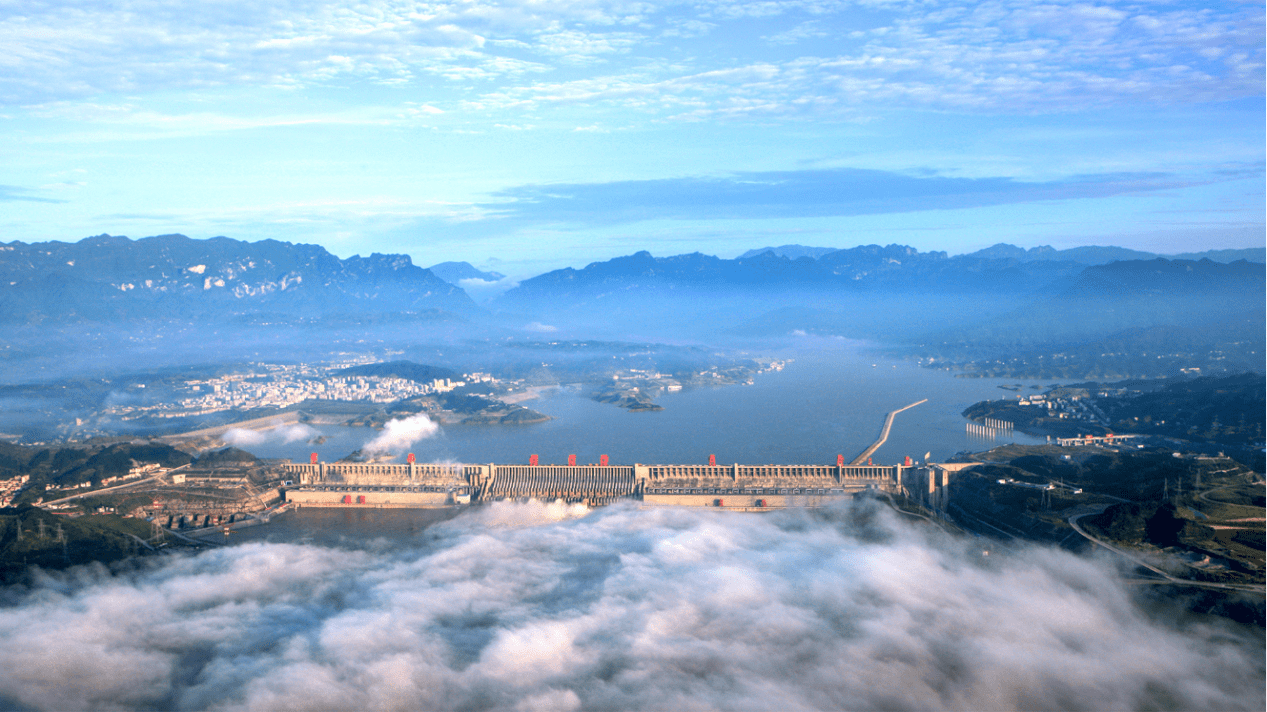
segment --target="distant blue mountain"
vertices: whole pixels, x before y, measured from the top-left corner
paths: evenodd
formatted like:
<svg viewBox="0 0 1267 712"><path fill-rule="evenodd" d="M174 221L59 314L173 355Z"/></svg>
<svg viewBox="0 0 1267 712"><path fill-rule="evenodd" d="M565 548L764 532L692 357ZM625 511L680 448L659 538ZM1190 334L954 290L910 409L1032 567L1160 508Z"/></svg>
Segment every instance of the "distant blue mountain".
<svg viewBox="0 0 1267 712"><path fill-rule="evenodd" d="M1035 294L1048 289L1066 290L1086 267L1154 260L1159 256L1122 247L1087 246L1058 250L1048 246L1027 248L1002 244L953 258L942 251L922 252L906 245L864 245L843 250L795 245L750 250L734 260L697 253L658 258L645 251L575 269L556 270L524 281L494 301L501 307L526 307L556 303L645 298L658 294L668 295L694 289L705 290L785 291L790 290L868 291L875 293L967 294ZM1262 250L1210 252L1209 257L1262 256Z"/></svg>
<svg viewBox="0 0 1267 712"><path fill-rule="evenodd" d="M799 245L784 245L777 247L765 247L757 249L748 250L736 259L747 259L767 252L793 260L802 257L808 257L815 260L826 254L836 251L840 248L830 247L811 247Z"/></svg>
<svg viewBox="0 0 1267 712"><path fill-rule="evenodd" d="M1259 247L1255 248L1210 250L1197 253L1182 253L1170 256L1170 259L1194 260L1209 259L1216 262L1229 263L1241 260L1256 263L1267 263L1267 247Z"/></svg>
<svg viewBox="0 0 1267 712"><path fill-rule="evenodd" d="M409 256L376 254L339 259L321 247L270 240L247 242L220 237L200 241L181 235L166 235L133 240L118 236L102 235L71 243L60 242L0 244L0 321L33 323L104 320L220 318L256 314L311 318L335 314L454 312L467 313L480 311L465 292L413 263Z"/></svg>
<svg viewBox="0 0 1267 712"><path fill-rule="evenodd" d="M1137 297L1190 299L1194 295L1226 295L1249 298L1249 303L1255 307L1261 307L1267 284L1262 265L1242 260L1230 263L1222 263L1207 259L1197 261L1158 258L1151 260L1118 261L1105 265L1088 266L1065 295L1097 298L1113 295L1127 295ZM1232 308L1232 299L1220 303L1226 308Z"/></svg>
<svg viewBox="0 0 1267 712"><path fill-rule="evenodd" d="M792 260L769 249L732 260L696 253L658 258L645 251L591 264L579 270L568 267L525 280L496 300L505 307L557 300L610 299L618 295L645 296L677 290L789 290L961 292L978 293L984 291L1011 293L1032 292L1059 279L1075 276L1085 265L1071 262L1019 262L1013 259L951 258L943 251L925 252L903 245L870 245L824 253L817 260L805 255Z"/></svg>
<svg viewBox="0 0 1267 712"><path fill-rule="evenodd" d="M990 317L1002 319L978 330L940 336L947 344L976 340L997 346L1014 334L1017 342L1031 343L1044 332L1058 333L1065 339L1090 338L1134 326L1187 325L1262 321L1263 265L1242 261L1226 264L1207 260L1118 260L1096 266L1073 260L1105 257L1107 248L1062 251L1066 259L1028 259L1048 252L1003 245L978 253L950 257L944 252L923 252L904 245L867 245L794 260L766 251L745 259L728 260L697 253L658 258L645 251L575 269L556 270L524 281L491 304L503 313L530 313L547 319L588 321L620 328L633 324L708 329L727 322L744 334L785 334L795 331L889 337L940 328L958 329Z"/></svg>
<svg viewBox="0 0 1267 712"><path fill-rule="evenodd" d="M1021 262L1038 261L1066 261L1089 265L1106 264L1110 262L1124 260L1152 259L1159 256L1153 253L1118 247L1085 246L1063 250L1058 250L1049 246L1040 246L1028 249L1004 243L1000 243L991 247L962 256L968 258L991 259L1007 259Z"/></svg>
<svg viewBox="0 0 1267 712"><path fill-rule="evenodd" d="M1101 265L1117 261L1140 260L1151 260L1160 257L1169 259L1194 260L1209 259L1216 262L1228 263L1243 260L1260 263L1267 262L1267 248L1223 249L1167 255L1111 246L1083 246L1060 250L1045 245L1027 249L1004 243L999 244L962 256L970 258L1015 260L1019 262L1040 261L1066 261L1089 265Z"/></svg>
<svg viewBox="0 0 1267 712"><path fill-rule="evenodd" d="M487 282L494 282L504 279L505 275L496 272L479 270L467 262L454 262L450 261L433 265L429 268L432 273L449 283L457 285L461 280L475 279Z"/></svg>

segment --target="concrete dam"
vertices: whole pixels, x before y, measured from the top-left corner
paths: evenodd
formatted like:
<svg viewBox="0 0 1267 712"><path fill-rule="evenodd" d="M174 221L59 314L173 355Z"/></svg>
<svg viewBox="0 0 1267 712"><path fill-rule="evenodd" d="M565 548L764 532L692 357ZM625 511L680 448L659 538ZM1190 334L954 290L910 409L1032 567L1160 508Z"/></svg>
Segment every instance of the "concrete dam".
<svg viewBox="0 0 1267 712"><path fill-rule="evenodd" d="M294 483L285 490L286 501L299 506L340 507L439 507L504 500L555 500L599 506L627 499L654 505L712 506L746 510L818 505L867 490L900 492L919 468L907 465L847 465L840 455L836 465L775 465L718 464L711 455L708 464L613 465L604 456L599 463L577 465L573 455L567 465L539 464L535 455L525 464L378 464L347 462L320 463L315 457L308 463L282 465Z"/></svg>
<svg viewBox="0 0 1267 712"><path fill-rule="evenodd" d="M569 456L566 465L541 465L534 453L527 464L419 464L411 453L405 465L349 462L322 463L314 452L308 463L281 465L293 482L285 491L286 501L298 506L341 507L440 507L491 501L537 499L600 506L623 500L635 500L650 505L709 506L743 510L760 510L788 507L812 507L869 490L912 495L924 501L937 496L948 482L947 467L929 464L916 468L908 456L900 466L873 465L870 456L887 440L896 415L927 401L924 399L887 414L877 440L849 464L838 454L835 465L719 465L711 454L706 464L611 465L606 454L596 463L578 465L574 454Z"/></svg>

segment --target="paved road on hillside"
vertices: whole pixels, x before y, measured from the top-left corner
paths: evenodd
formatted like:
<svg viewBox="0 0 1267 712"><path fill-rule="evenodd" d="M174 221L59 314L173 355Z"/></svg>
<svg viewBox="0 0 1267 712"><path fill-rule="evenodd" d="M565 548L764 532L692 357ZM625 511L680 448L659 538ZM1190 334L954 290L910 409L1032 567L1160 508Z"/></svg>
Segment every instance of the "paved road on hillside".
<svg viewBox="0 0 1267 712"><path fill-rule="evenodd" d="M1069 517L1068 521L1075 531L1092 542L1164 578L1167 582L1178 585L1227 590L1234 590L1258 593L1264 593L1264 586L1231 584L1224 584L1194 581L1175 577L1118 547L1108 543L1088 533L1077 522L1084 517L1096 515L1102 512L1109 505L1105 505L1100 511L1083 513Z"/></svg>

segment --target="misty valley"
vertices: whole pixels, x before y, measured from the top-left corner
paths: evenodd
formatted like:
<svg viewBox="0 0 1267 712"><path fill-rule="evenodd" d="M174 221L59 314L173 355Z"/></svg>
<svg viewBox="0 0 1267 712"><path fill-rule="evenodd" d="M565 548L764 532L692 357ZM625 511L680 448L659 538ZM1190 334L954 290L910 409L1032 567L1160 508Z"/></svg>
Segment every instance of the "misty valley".
<svg viewBox="0 0 1267 712"><path fill-rule="evenodd" d="M514 280L455 261L423 269L403 254L341 259L314 245L169 236L0 245L0 659L0 705L17 709L1131 709L1261 709L1264 666L1264 249L1159 256L1120 248L1030 249L1002 245L962 256L895 245L839 249L783 245L724 259L698 253L655 258L646 252Z"/></svg>

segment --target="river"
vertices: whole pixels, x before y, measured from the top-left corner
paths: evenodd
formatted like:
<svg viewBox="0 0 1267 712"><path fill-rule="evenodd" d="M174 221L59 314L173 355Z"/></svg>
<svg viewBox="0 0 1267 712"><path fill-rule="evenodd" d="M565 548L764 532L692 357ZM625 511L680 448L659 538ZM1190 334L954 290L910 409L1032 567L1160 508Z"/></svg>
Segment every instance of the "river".
<svg viewBox="0 0 1267 712"><path fill-rule="evenodd" d="M991 440L967 434L961 411L980 400L1017 397L1047 383L1009 379L957 378L950 372L922 368L912 362L877 360L862 343L838 340L814 340L811 346L761 354L790 361L782 371L757 374L753 384L691 389L657 396L662 411L632 412L588 399L581 388L563 386L524 404L554 418L550 421L526 425L448 425L410 448L419 461L526 463L530 454L538 454L542 464L566 462L568 454L577 453L579 463L593 463L606 453L613 464L705 462L714 453L719 463L834 463L838 453L850 460L877 439L886 413L927 397L929 401L897 415L888 440L872 457L877 464L893 464L908 456L921 461L927 452L938 461L965 450L977 451L1008 442L1031 444L1046 440L1016 432ZM234 540L274 539L326 541L322 537L391 536L428 525L439 513L382 511L332 514L317 509L286 514L256 531L246 530ZM306 459L309 452L317 452L324 461L345 457L379 433L367 427L316 425L326 442L315 445L275 437L247 448L259 457Z"/></svg>
<svg viewBox="0 0 1267 712"><path fill-rule="evenodd" d="M929 451L935 461L965 450L979 450L1005 442L1036 443L1044 440L1018 433L993 441L967 435L962 410L976 402L1034 392L1036 381L955 378L951 373L922 368L910 362L876 360L855 343L817 342L822 348L788 350L771 355L791 360L783 371L758 374L753 384L690 389L658 396L663 411L633 412L585 398L582 388L562 386L524 404L554 418L547 422L519 426L449 425L412 447L420 462L437 461L520 463L537 453L542 463L562 463L574 452L580 462L597 462L600 454L608 454L614 464L705 462L714 453L719 463L834 463L837 453L851 460L877 438L886 413L927 397L928 402L897 415L889 441L874 454L876 463L893 464L907 455L919 460ZM378 434L364 427L316 425L326 442L316 445L273 438L247 448L259 457L304 459L315 450L324 461L344 457ZM1023 386L1017 393L998 386Z"/></svg>

